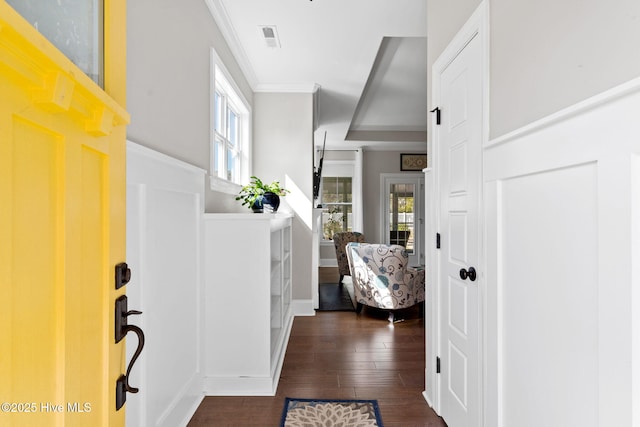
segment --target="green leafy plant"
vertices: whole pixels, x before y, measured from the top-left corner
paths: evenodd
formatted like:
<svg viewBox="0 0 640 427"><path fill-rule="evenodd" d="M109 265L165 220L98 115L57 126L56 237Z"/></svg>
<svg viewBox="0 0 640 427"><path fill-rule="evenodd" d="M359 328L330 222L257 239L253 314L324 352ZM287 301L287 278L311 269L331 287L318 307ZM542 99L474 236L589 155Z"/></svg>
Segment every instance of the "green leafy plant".
<svg viewBox="0 0 640 427"><path fill-rule="evenodd" d="M261 196L269 192L277 194L279 196L284 196L291 191L281 187L279 181L274 181L269 184L265 184L262 180L255 176L251 176L251 180L250 183L242 187L236 200L241 201L243 206L247 205L248 208L251 209L256 200Z"/></svg>

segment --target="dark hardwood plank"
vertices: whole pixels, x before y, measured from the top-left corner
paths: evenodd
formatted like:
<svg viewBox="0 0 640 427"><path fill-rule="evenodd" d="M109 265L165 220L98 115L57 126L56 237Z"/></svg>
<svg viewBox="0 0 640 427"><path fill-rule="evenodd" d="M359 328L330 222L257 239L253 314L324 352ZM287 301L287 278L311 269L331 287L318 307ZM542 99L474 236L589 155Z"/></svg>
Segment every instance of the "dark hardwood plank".
<svg viewBox="0 0 640 427"><path fill-rule="evenodd" d="M415 309L402 313L405 321L390 325L384 312L365 309L360 315L350 312L317 312L316 317L298 317L294 321L276 397L206 397L189 423L188 427L213 426L227 427L272 426L279 425L285 397L332 399L377 399L385 427L446 427L445 423L428 406L422 396L424 388L424 323Z"/></svg>

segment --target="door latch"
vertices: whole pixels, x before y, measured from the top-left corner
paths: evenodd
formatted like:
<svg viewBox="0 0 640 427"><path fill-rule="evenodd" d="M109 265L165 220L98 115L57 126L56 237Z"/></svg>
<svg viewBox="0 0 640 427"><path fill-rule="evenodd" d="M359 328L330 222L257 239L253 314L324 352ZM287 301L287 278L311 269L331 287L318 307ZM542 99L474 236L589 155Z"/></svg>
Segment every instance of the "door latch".
<svg viewBox="0 0 640 427"><path fill-rule="evenodd" d="M135 325L128 325L127 316L143 314L141 311L134 310L128 311L128 301L126 295L122 295L115 301L115 342L117 343L124 339L128 332L134 331L138 338L138 345L126 370L126 374L122 374L118 379L116 383L116 410L120 409L126 401L126 392L136 393L140 390L129 385L129 381L131 370L139 356L145 344L145 338L142 329Z"/></svg>
<svg viewBox="0 0 640 427"><path fill-rule="evenodd" d="M123 262L116 265L115 268L115 290L119 289L124 286L130 281L131 277L131 271L126 263Z"/></svg>

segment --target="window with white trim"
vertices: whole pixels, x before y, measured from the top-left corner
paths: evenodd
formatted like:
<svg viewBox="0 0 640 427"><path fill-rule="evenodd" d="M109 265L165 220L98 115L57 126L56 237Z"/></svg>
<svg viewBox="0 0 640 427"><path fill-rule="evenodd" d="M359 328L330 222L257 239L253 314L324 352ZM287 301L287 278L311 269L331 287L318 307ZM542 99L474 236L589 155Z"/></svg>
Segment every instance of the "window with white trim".
<svg viewBox="0 0 640 427"><path fill-rule="evenodd" d="M336 232L353 231L352 212L352 177L344 177L332 176L322 178L322 204L323 208L322 217L322 236L323 240L331 240Z"/></svg>
<svg viewBox="0 0 640 427"><path fill-rule="evenodd" d="M321 225L322 223L322 231L321 235L322 241L332 241L334 233L348 231L362 231L360 230L354 230L354 212L358 209L354 196L355 187L354 166L354 161L350 160L342 161L330 160L326 160L324 164L323 176L321 181L320 202L323 207Z"/></svg>
<svg viewBox="0 0 640 427"><path fill-rule="evenodd" d="M249 173L250 124L251 120L248 104L222 64L214 51L212 55L213 69L212 109L211 152L211 185L213 189L224 191L235 192L236 188L229 188L229 184L235 184L240 185L244 182L248 181Z"/></svg>

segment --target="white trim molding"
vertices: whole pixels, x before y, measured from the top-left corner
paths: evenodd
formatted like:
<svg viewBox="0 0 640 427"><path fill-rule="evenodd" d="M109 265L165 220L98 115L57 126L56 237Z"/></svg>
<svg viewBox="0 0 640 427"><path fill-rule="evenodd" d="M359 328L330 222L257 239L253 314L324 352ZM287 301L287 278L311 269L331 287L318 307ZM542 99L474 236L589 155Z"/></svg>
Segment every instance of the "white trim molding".
<svg viewBox="0 0 640 427"><path fill-rule="evenodd" d="M251 87L254 88L257 84L257 78L254 70L240 42L232 25L227 12L220 0L204 0L214 20L218 26L234 57L238 63Z"/></svg>
<svg viewBox="0 0 640 427"><path fill-rule="evenodd" d="M307 299L295 299L291 301L293 314L295 316L314 316L316 315L314 307L314 303L313 300Z"/></svg>
<svg viewBox="0 0 640 427"><path fill-rule="evenodd" d="M313 83L289 84L267 84L259 83L254 88L254 92L259 93L316 93L320 88L319 84Z"/></svg>
<svg viewBox="0 0 640 427"><path fill-rule="evenodd" d="M640 77L638 77L573 105L522 127L506 134L487 141L486 149L521 138L529 134L569 119L574 116L580 115L604 105L611 103L616 100L640 91Z"/></svg>
<svg viewBox="0 0 640 427"><path fill-rule="evenodd" d="M212 175L209 176L210 186L211 190L214 190L223 193L234 195L238 194L242 187L241 185L217 177Z"/></svg>
<svg viewBox="0 0 640 427"><path fill-rule="evenodd" d="M455 36L432 66L432 107L438 106L442 97L440 90L440 76L474 38L478 38L480 48L482 96L482 126L481 145L485 147L489 131L489 0L483 0ZM425 240L428 244L426 251L427 263L427 300L431 294L433 313L429 314L430 321L426 326L426 348L435 348L435 353L427 351L426 370L425 375L426 389L424 395L428 402L438 414L442 414L442 376L436 374L436 365L435 356L443 357L444 352L440 347L442 329L440 307L443 298L439 293L439 284L442 279L439 267L442 254L436 249L433 228ZM436 167L425 169L427 181L424 187L432 189L432 194L427 196L427 210L425 214L427 223L440 232L441 222L440 209L439 178L438 161L440 154L437 147L440 136L440 127L435 124L436 115L432 115L431 138L433 142L430 164ZM477 398L478 420L468 420L473 425L490 427L492 423L486 423L484 411L484 403L486 392L485 373L482 366L486 359L483 343L485 334L486 314L483 297L484 278L481 272L479 282L478 308L480 315L478 334L479 347L478 351L479 367L478 390L467 390ZM484 269L485 257L483 249L483 201L481 184L479 199L479 216L478 220L479 234L479 260L480 270ZM485 171L481 153L481 171Z"/></svg>
<svg viewBox="0 0 640 427"><path fill-rule="evenodd" d="M438 331L438 314L437 305L438 297L437 276L439 261L440 253L433 249L437 247L437 234L439 229L436 221L439 206L438 201L438 193L436 187L436 175L432 167L424 169L425 179L425 216L424 233L426 275L425 280L425 324L429 331ZM437 365L436 361L439 336L435 333L425 333L425 355L426 359L425 374L425 390L422 394L430 407L434 408L438 383Z"/></svg>

